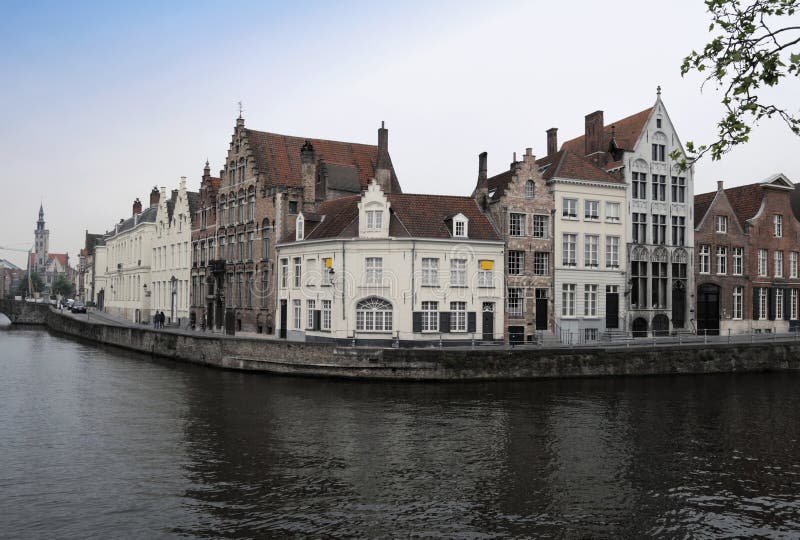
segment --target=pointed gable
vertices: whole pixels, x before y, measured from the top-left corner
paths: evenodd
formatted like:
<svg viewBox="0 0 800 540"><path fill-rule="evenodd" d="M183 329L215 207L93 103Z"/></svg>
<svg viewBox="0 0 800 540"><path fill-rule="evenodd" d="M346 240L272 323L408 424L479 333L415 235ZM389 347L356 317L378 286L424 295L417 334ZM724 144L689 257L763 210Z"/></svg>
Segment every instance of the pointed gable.
<svg viewBox="0 0 800 540"><path fill-rule="evenodd" d="M603 129L603 148L609 148L613 137L616 147L623 150L633 150L636 143L645 127L654 107L650 107L625 118L606 124ZM585 155L585 135L580 136L562 143L561 150L568 150L580 156ZM613 126L614 134L612 138L612 127Z"/></svg>

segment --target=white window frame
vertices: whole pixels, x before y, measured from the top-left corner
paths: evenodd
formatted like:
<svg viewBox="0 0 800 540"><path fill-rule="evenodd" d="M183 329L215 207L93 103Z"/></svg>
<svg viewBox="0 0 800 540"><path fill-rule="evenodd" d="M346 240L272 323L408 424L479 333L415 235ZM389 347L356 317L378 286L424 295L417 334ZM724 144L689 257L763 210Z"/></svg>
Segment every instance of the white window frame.
<svg viewBox="0 0 800 540"><path fill-rule="evenodd" d="M366 228L369 231L378 231L382 229L382 220L383 210L379 209L374 210L365 210L367 223Z"/></svg>
<svg viewBox="0 0 800 540"><path fill-rule="evenodd" d="M467 328L466 301L452 301L450 304L450 332L466 332Z"/></svg>
<svg viewBox="0 0 800 540"><path fill-rule="evenodd" d="M774 260L773 265L774 263L774 277L783 278L783 251L778 250L775 251L773 256Z"/></svg>
<svg viewBox="0 0 800 540"><path fill-rule="evenodd" d="M454 237L461 238L467 238L467 224L465 220L461 219L455 219L453 228L454 232Z"/></svg>
<svg viewBox="0 0 800 540"><path fill-rule="evenodd" d="M798 257L799 255L797 251L790 251L790 278L798 278Z"/></svg>
<svg viewBox="0 0 800 540"><path fill-rule="evenodd" d="M724 215L716 215L716 233L723 234L727 234L728 230L728 216Z"/></svg>
<svg viewBox="0 0 800 540"><path fill-rule="evenodd" d="M716 246L716 271L717 275L727 275L727 248L724 246Z"/></svg>
<svg viewBox="0 0 800 540"><path fill-rule="evenodd" d="M739 286L733 287L732 298L732 318L735 320L743 320L743 287Z"/></svg>
<svg viewBox="0 0 800 540"><path fill-rule="evenodd" d="M518 287L509 287L507 290L507 299L506 303L508 316L516 319L523 318L525 314L525 293L524 288Z"/></svg>
<svg viewBox="0 0 800 540"><path fill-rule="evenodd" d="M422 301L422 323L421 328L422 332L439 332L439 320L438 301Z"/></svg>
<svg viewBox="0 0 800 540"><path fill-rule="evenodd" d="M322 300L321 330L327 331L331 331L332 311L332 300Z"/></svg>
<svg viewBox="0 0 800 540"><path fill-rule="evenodd" d="M620 209L620 202L608 202L608 200L605 204L605 221L609 222L616 223L620 222L621 218Z"/></svg>
<svg viewBox="0 0 800 540"><path fill-rule="evenodd" d="M467 278L467 259L451 259L450 278L450 287L464 287L468 285Z"/></svg>
<svg viewBox="0 0 800 540"><path fill-rule="evenodd" d="M302 329L302 307L301 300L295 299L293 302L293 317L294 327L297 331Z"/></svg>
<svg viewBox="0 0 800 540"><path fill-rule="evenodd" d="M710 274L710 245L702 244L698 253L698 272L701 274Z"/></svg>
<svg viewBox="0 0 800 540"><path fill-rule="evenodd" d="M562 317L567 318L575 318L575 306L576 284L567 284L565 282L562 286Z"/></svg>
<svg viewBox="0 0 800 540"><path fill-rule="evenodd" d="M285 290L288 286L288 272L289 274L288 258L281 258L281 288Z"/></svg>
<svg viewBox="0 0 800 540"><path fill-rule="evenodd" d="M584 316L586 317L597 318L598 289L598 285L594 284L584 284Z"/></svg>
<svg viewBox="0 0 800 540"><path fill-rule="evenodd" d="M519 250L508 250L508 259L507 263L508 275L518 276L525 274L525 251Z"/></svg>
<svg viewBox="0 0 800 540"><path fill-rule="evenodd" d="M562 198L562 218L570 220L578 220L577 209L578 203L578 199L574 198Z"/></svg>
<svg viewBox="0 0 800 540"><path fill-rule="evenodd" d="M526 219L526 214L517 212L509 212L508 231L508 235L512 237L524 237L526 233L527 220Z"/></svg>
<svg viewBox="0 0 800 540"><path fill-rule="evenodd" d="M294 257L294 271L293 288L298 288L301 286L302 272L302 257Z"/></svg>
<svg viewBox="0 0 800 540"><path fill-rule="evenodd" d="M798 289L790 289L790 294L789 299L791 303L790 306L790 320L797 320L799 315L798 310L799 306L798 305Z"/></svg>
<svg viewBox="0 0 800 540"><path fill-rule="evenodd" d="M784 320L784 289L778 288L775 291L775 307L774 311L775 315L775 320Z"/></svg>
<svg viewBox="0 0 800 540"><path fill-rule="evenodd" d="M549 216L545 215L538 214L534 214L531 221L532 223L532 237L535 238L545 239L549 238Z"/></svg>
<svg viewBox="0 0 800 540"><path fill-rule="evenodd" d="M768 319L768 289L765 287L761 287L759 290L759 320L764 320Z"/></svg>
<svg viewBox="0 0 800 540"><path fill-rule="evenodd" d="M306 320L307 326L307 330L313 329L314 321L314 311L316 308L316 303L314 299L307 299L306 303L307 305L307 315Z"/></svg>
<svg viewBox="0 0 800 540"><path fill-rule="evenodd" d="M587 267L595 268L599 267L599 235L584 235L584 266Z"/></svg>
<svg viewBox="0 0 800 540"><path fill-rule="evenodd" d="M600 201L596 200L584 200L584 220L589 221L600 221ZM589 212L594 209L593 215Z"/></svg>
<svg viewBox="0 0 800 540"><path fill-rule="evenodd" d="M773 214L773 233L774 237L779 238L783 238L783 218L782 214Z"/></svg>
<svg viewBox="0 0 800 540"><path fill-rule="evenodd" d="M620 237L616 236L606 236L605 268L619 268L619 257Z"/></svg>
<svg viewBox="0 0 800 540"><path fill-rule="evenodd" d="M738 276L743 274L743 259L744 249L741 247L733 247L732 250L732 275L736 275Z"/></svg>
<svg viewBox="0 0 800 540"><path fill-rule="evenodd" d="M758 273L759 277L766 277L768 273L768 251L765 249L758 249Z"/></svg>
<svg viewBox="0 0 800 540"><path fill-rule="evenodd" d="M439 286L438 269L439 258L422 257L422 286Z"/></svg>
<svg viewBox="0 0 800 540"><path fill-rule="evenodd" d="M573 233L564 233L562 237L562 266L576 267L577 234Z"/></svg>
<svg viewBox="0 0 800 540"><path fill-rule="evenodd" d="M382 265L383 259L380 257L366 257L364 265L365 271L364 276L366 286L381 286L383 283L383 263Z"/></svg>

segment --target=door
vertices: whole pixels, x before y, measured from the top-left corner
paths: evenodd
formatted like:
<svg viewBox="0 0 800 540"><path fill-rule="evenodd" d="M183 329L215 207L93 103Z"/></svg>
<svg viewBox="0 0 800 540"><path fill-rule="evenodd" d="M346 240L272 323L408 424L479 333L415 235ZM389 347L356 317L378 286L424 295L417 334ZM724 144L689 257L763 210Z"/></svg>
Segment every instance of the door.
<svg viewBox="0 0 800 540"><path fill-rule="evenodd" d="M647 337L648 333L648 324L646 319L640 317L633 320L631 327L632 333L633 338L641 337Z"/></svg>
<svg viewBox="0 0 800 540"><path fill-rule="evenodd" d="M282 339L286 339L287 335L288 313L287 300L280 300L280 326L279 337Z"/></svg>
<svg viewBox="0 0 800 540"><path fill-rule="evenodd" d="M485 341L490 341L494 339L494 321L495 317L494 308L495 304L492 302L483 302L482 323L482 339Z"/></svg>
<svg viewBox="0 0 800 540"><path fill-rule="evenodd" d="M508 326L509 339L509 343L514 344L520 344L524 343L524 334L525 326Z"/></svg>
<svg viewBox="0 0 800 540"><path fill-rule="evenodd" d="M235 309L230 309L225 311L225 331L226 335L235 335L236 329L236 324Z"/></svg>
<svg viewBox="0 0 800 540"><path fill-rule="evenodd" d="M206 322L206 329L214 329L214 302L208 304L206 314L207 319Z"/></svg>
<svg viewBox="0 0 800 540"><path fill-rule="evenodd" d="M548 300L547 289L535 289L535 302L536 324L536 330L547 330L548 326Z"/></svg>
<svg viewBox="0 0 800 540"><path fill-rule="evenodd" d="M698 287L697 302L697 324L698 334L705 335L719 335L720 321L720 287L712 284L703 284Z"/></svg>
<svg viewBox="0 0 800 540"><path fill-rule="evenodd" d="M619 296L618 292L606 292L606 329L619 329Z"/></svg>

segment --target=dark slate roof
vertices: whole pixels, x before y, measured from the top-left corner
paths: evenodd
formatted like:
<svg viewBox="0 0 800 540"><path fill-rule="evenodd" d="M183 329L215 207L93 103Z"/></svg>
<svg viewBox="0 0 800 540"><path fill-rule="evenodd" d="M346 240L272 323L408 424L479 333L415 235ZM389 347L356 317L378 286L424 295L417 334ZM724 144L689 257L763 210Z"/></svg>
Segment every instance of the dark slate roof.
<svg viewBox="0 0 800 540"><path fill-rule="evenodd" d="M618 148L625 150L632 150L642 131L654 107L649 108L627 117L608 124L604 126L603 148L608 148L612 139L612 125L614 128L614 139ZM585 149L585 135L580 136L562 143L561 150L568 150L582 156L586 154ZM609 159L609 168L613 168L612 164L613 160Z"/></svg>
<svg viewBox="0 0 800 540"><path fill-rule="evenodd" d="M95 234L86 232L85 239L85 248L88 255L93 254L95 246L99 245L103 245L102 241L103 239L103 234Z"/></svg>
<svg viewBox="0 0 800 540"><path fill-rule="evenodd" d="M624 180L611 175L599 167L589 160L571 151L562 149L559 152L536 161L542 170L542 176L545 180L549 180L553 178L558 178L582 180L618 184L624 184Z"/></svg>
<svg viewBox="0 0 800 540"><path fill-rule="evenodd" d="M146 209L140 214L138 216L136 220L131 216L118 225L118 233L134 228L134 223L151 222L155 222L158 206L151 206Z"/></svg>
<svg viewBox="0 0 800 540"><path fill-rule="evenodd" d="M348 165L340 165L332 163L324 163L320 172L326 176L326 184L328 188L343 191L355 193L360 193L362 188L359 179L358 171L354 166Z"/></svg>
<svg viewBox="0 0 800 540"><path fill-rule="evenodd" d="M301 186L301 149L306 142L310 142L314 148L316 159L328 165L332 164L353 167L357 172L360 190L366 189L371 178L375 178L375 168L378 158L378 147L373 145L291 136L245 129L245 132L259 172L266 186ZM392 192L402 193L389 157L388 161L392 172Z"/></svg>
<svg viewBox="0 0 800 540"><path fill-rule="evenodd" d="M468 228L469 240L501 240L488 218L480 209L473 197L411 194L388 194L390 213L389 233L391 237L406 238L426 238L447 239L452 238L447 221L460 212L469 220ZM354 238L358 236L358 204L361 199L360 195L340 198L323 202L315 212L323 220L311 228L306 228L305 240L332 238ZM292 242L294 236L285 238L283 242Z"/></svg>

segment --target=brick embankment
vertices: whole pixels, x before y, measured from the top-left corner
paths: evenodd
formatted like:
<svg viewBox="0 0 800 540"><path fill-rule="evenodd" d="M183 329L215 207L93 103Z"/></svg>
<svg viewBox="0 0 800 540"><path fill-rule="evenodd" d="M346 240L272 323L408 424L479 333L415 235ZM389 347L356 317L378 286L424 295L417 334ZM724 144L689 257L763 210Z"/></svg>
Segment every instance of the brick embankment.
<svg viewBox="0 0 800 540"><path fill-rule="evenodd" d="M405 380L452 381L681 374L688 374L800 370L800 342L749 343L678 346L674 347L614 349L593 348L569 349L482 350L426 349L352 349L330 344L288 342L276 340L165 332L143 327L126 327L82 320L51 310L47 315L46 324L54 332L162 357L228 369L308 376Z"/></svg>

